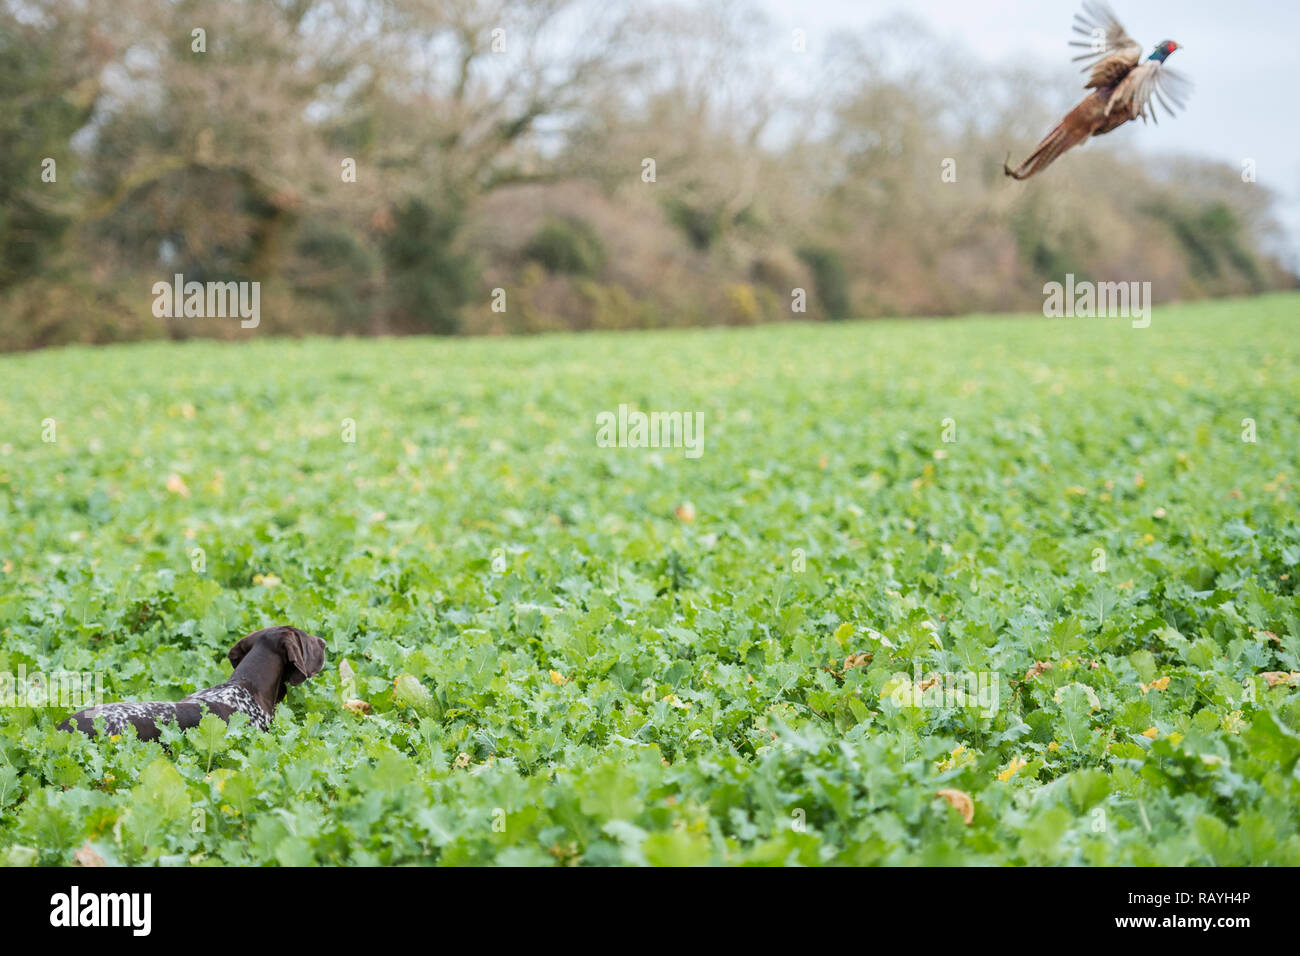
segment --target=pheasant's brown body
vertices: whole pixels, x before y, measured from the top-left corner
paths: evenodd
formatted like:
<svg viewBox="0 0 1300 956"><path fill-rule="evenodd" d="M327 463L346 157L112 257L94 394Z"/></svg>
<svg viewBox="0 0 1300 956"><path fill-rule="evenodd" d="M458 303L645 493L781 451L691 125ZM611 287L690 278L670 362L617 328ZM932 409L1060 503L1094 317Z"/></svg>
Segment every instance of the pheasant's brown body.
<svg viewBox="0 0 1300 956"><path fill-rule="evenodd" d="M1111 86L1094 91L1066 115L1063 119L1042 141L1031 155L1014 170L1006 168L1006 174L1019 180L1025 179L1044 168L1063 153L1091 136L1103 135L1135 117L1126 109L1112 109L1108 114L1106 108L1114 91Z"/></svg>
<svg viewBox="0 0 1300 956"><path fill-rule="evenodd" d="M1164 60L1178 45L1170 41L1163 42L1146 62L1139 62L1141 48L1128 35L1103 2L1084 3L1084 14L1076 15L1075 31L1091 38L1090 44L1076 41L1073 45L1090 46L1093 51L1074 59L1093 60L1085 88L1093 91L1069 112L1015 170L1004 164L1005 174L1021 181L1044 169L1063 153L1093 136L1102 135L1133 119L1155 117L1154 98L1172 113L1165 96L1181 106L1179 85L1186 82L1163 66Z"/></svg>

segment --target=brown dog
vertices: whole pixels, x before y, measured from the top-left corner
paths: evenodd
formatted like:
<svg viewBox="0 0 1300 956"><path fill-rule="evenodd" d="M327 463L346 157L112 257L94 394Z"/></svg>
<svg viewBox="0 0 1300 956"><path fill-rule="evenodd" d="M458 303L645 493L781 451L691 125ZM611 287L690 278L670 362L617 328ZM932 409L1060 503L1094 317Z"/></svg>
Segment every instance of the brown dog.
<svg viewBox="0 0 1300 956"><path fill-rule="evenodd" d="M224 683L197 692L177 702L124 702L91 707L73 714L59 726L59 730L83 732L95 736L94 721L102 717L104 732L111 735L123 733L127 726L134 726L141 740L154 740L159 736L161 725L174 721L182 729L197 726L206 710L227 721L234 712L248 713L252 725L263 731L269 729L276 705L285 697L287 684L298 685L322 669L325 659L325 641L291 626L277 626L257 631L243 638L230 649L228 656L235 672Z"/></svg>

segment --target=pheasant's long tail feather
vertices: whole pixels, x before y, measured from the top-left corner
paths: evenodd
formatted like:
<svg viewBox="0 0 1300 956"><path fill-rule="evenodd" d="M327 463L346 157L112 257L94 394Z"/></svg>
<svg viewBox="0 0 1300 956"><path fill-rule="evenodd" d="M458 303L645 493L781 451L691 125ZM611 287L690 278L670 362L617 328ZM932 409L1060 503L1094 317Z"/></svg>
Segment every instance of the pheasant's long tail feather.
<svg viewBox="0 0 1300 956"><path fill-rule="evenodd" d="M1008 163L1004 163L1004 174L1018 180L1026 179L1045 168L1063 153L1088 137L1089 130L1075 125L1073 129L1067 122L1063 121L1048 134L1026 160L1013 170Z"/></svg>

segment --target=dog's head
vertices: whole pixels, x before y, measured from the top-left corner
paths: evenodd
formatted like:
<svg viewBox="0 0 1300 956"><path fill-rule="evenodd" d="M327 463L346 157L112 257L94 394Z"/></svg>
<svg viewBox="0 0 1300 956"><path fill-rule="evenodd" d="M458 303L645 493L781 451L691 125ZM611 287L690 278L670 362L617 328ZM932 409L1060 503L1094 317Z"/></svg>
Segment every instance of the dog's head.
<svg viewBox="0 0 1300 956"><path fill-rule="evenodd" d="M291 626L275 626L254 632L243 638L230 649L228 656L233 668L238 669L242 661L251 654L260 662L270 665L278 658L280 665L274 699L276 703L284 697L285 683L297 685L322 670L325 660L325 640Z"/></svg>

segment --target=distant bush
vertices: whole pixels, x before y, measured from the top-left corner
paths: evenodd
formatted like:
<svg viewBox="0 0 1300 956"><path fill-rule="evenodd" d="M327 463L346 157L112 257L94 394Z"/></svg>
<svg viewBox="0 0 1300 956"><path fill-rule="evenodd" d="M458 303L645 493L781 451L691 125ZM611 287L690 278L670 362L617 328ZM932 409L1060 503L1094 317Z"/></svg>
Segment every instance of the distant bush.
<svg viewBox="0 0 1300 956"><path fill-rule="evenodd" d="M369 317L371 295L378 266L372 249L347 229L326 221L311 218L301 226L294 245L294 259L288 271L294 293L325 306L334 317L331 324L340 331L362 330Z"/></svg>
<svg viewBox="0 0 1300 956"><path fill-rule="evenodd" d="M602 242L592 227L584 221L571 218L552 218L545 222L525 246L523 252L526 259L537 262L552 273L593 277L598 274L604 263L605 256Z"/></svg>
<svg viewBox="0 0 1300 956"><path fill-rule="evenodd" d="M580 280L577 290L583 301L587 315L587 327L593 329L625 329L653 327L663 325L663 319L652 302L637 300L621 285Z"/></svg>
<svg viewBox="0 0 1300 956"><path fill-rule="evenodd" d="M743 325L755 324L763 318L762 311L753 286L747 283L734 283L727 286L724 291L724 297L726 304L726 320L728 324Z"/></svg>
<svg viewBox="0 0 1300 956"><path fill-rule="evenodd" d="M754 282L774 290L784 296L788 296L793 288L806 284L807 272L804 266L791 251L779 246L773 246L756 255L750 264L749 277Z"/></svg>
<svg viewBox="0 0 1300 956"><path fill-rule="evenodd" d="M665 209L670 220L683 231L694 248L702 251L710 248L722 232L722 218L718 211L689 203L685 200L674 198L665 202Z"/></svg>
<svg viewBox="0 0 1300 956"><path fill-rule="evenodd" d="M166 337L170 334L167 321L152 316L148 280L142 277L113 275L101 283L94 280L87 265L76 261L48 270L40 276L0 294L0 340L8 350L31 349L80 342L100 344Z"/></svg>
<svg viewBox="0 0 1300 956"><path fill-rule="evenodd" d="M73 176L73 151L63 148L69 139L88 120L90 109L84 104L76 105L59 70L56 48L39 42L38 30L6 20L0 24L0 141L6 145L0 152L0 290L41 273L71 222L70 209L59 206L54 198L61 191L40 181L46 157L58 157L57 172L62 194L67 196Z"/></svg>
<svg viewBox="0 0 1300 956"><path fill-rule="evenodd" d="M1009 222L1020 260L1027 264L1034 278L1059 280L1067 274L1074 274L1077 280L1093 279L1089 264L1089 240L1087 223L1080 223L1070 229L1052 228L1050 208L1037 201L1022 203L1010 217Z"/></svg>
<svg viewBox="0 0 1300 956"><path fill-rule="evenodd" d="M1215 203L1196 209L1175 208L1170 202L1151 205L1149 212L1169 228L1179 242L1199 280L1216 279L1233 270L1246 280L1253 291L1260 291L1268 285L1256 257L1248 250L1248 242L1242 234L1242 226L1236 215L1224 203Z"/></svg>
<svg viewBox="0 0 1300 956"><path fill-rule="evenodd" d="M812 270L817 301L829 319L837 320L849 317L852 312L847 272L842 256L838 251L822 246L806 246L798 249L798 257Z"/></svg>
<svg viewBox="0 0 1300 956"><path fill-rule="evenodd" d="M451 206L437 211L424 200L412 198L395 210L393 226L383 242L383 256L389 281L389 318L401 330L432 332L438 334L455 334L460 328L460 309L468 300L477 280L470 257L456 250L454 243L461 222L459 210Z"/></svg>

